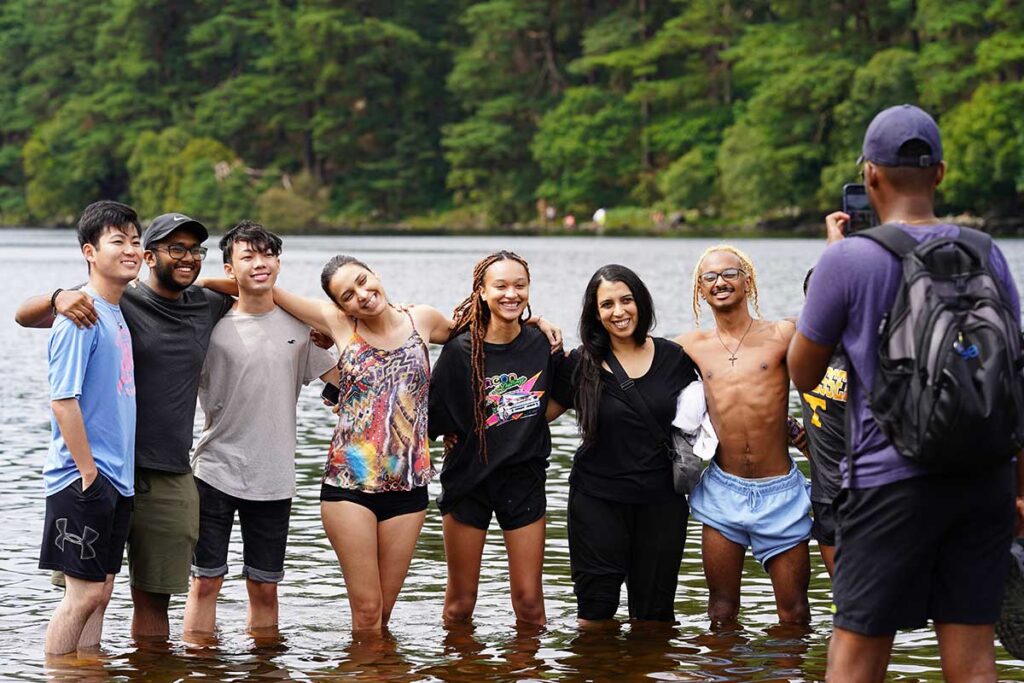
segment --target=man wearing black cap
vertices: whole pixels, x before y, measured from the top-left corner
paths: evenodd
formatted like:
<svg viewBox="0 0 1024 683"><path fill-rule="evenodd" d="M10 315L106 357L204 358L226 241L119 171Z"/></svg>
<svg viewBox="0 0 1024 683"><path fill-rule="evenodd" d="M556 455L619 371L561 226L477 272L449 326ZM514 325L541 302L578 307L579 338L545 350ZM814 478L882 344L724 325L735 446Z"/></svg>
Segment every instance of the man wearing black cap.
<svg viewBox="0 0 1024 683"><path fill-rule="evenodd" d="M951 681L996 681L993 625L998 616L1008 566L1007 551L1013 534L1016 485L1011 463L972 468L972 454L965 453L963 468L954 475L928 468L900 453L881 430L868 403L879 363L879 328L894 303L903 273L900 259L872 239L842 239L851 217L840 211L826 217L829 244L815 268L788 357L791 378L799 391L811 391L823 377L834 348L841 342L848 359L847 456L841 464L843 490L837 499L838 543L833 590L836 613L828 660L828 681L883 681L896 631L935 624L944 677ZM865 133L862 161L866 193L881 220L920 242L961 236L960 228L935 217L934 194L946 171L939 131L932 117L917 107L903 104L880 112ZM988 269L1000 283L1010 313L1020 319L1019 297L1003 253L993 242L988 257Z"/></svg>
<svg viewBox="0 0 1024 683"><path fill-rule="evenodd" d="M142 235L144 258L150 271L146 281L127 287L120 306L132 337L137 406L135 507L129 539L129 565L134 608L132 629L133 637L168 637L168 607L170 595L188 592L190 567L199 524L199 500L189 461L199 380L212 329L232 305L232 298L193 286L207 251L201 244L209 235L203 224L182 214L169 212L154 219ZM60 290L27 300L19 309L15 319L24 326L48 327L57 313L67 316L80 327L94 325L97 316L90 296L82 290Z"/></svg>

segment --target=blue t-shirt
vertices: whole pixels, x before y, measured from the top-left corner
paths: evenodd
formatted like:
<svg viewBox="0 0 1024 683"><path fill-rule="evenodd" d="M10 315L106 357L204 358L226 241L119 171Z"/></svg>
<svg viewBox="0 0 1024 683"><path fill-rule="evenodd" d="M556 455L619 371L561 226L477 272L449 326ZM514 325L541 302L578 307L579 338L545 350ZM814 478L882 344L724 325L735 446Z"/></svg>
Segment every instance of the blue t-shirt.
<svg viewBox="0 0 1024 683"><path fill-rule="evenodd" d="M841 342L849 358L848 389L849 431L847 436L854 461L852 482L847 482L847 460L841 463L844 486L855 488L875 487L925 474L928 470L899 454L880 430L872 415L868 402L878 362L879 329L882 319L894 303L901 279L901 262L897 257L868 238L849 238L830 245L822 255L812 275L805 304L797 325L797 330L812 342L833 347ZM1013 314L1020 319L1019 296L1004 256L994 242L989 259L991 271L1003 283ZM919 242L940 237L958 237L960 227L950 224L918 227L899 226Z"/></svg>
<svg viewBox="0 0 1024 683"><path fill-rule="evenodd" d="M134 446L136 421L135 388L131 336L119 308L91 292L99 320L92 328L79 329L66 317L59 315L53 323L48 349L50 400L77 398L80 407L90 448L98 470L125 496L134 495ZM56 420L51 417L52 439L43 472L45 495L49 496L63 489L81 476L63 438Z"/></svg>

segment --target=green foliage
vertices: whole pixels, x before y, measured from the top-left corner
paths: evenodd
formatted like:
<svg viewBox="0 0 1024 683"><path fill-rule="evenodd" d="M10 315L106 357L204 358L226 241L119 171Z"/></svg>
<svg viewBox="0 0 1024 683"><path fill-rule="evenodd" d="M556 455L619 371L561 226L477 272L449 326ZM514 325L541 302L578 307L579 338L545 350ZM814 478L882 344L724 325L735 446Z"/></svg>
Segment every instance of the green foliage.
<svg viewBox="0 0 1024 683"><path fill-rule="evenodd" d="M315 179L310 174L300 174L286 186L276 186L268 189L257 199L260 221L272 230L291 231L307 231L317 228L327 203L328 195L326 188L320 187Z"/></svg>
<svg viewBox="0 0 1024 683"><path fill-rule="evenodd" d="M235 153L219 142L210 138L191 138L182 129L171 127L158 134L148 131L141 133L127 162L127 168L132 178L131 199L136 209L145 217L173 211L181 211L213 226L228 226L254 212L257 189Z"/></svg>
<svg viewBox="0 0 1024 683"><path fill-rule="evenodd" d="M942 196L950 210L1014 216L1024 197L1024 95L1024 17L1019 0L753 0L577 1L557 0L293 0L282 3L253 0L7 0L0 4L0 223L70 223L86 203L105 197L132 201L144 217L179 209L222 227L254 214L279 229L307 230L342 225L449 220L465 227L535 221L537 199L584 216L601 206L638 224L647 207L728 221L834 207L842 184L853 181L864 129L877 110L902 102L916 102L936 115L945 133L949 168Z"/></svg>
<svg viewBox="0 0 1024 683"><path fill-rule="evenodd" d="M940 187L947 202L980 213L992 213L1000 209L1008 213L1015 209L1014 198L1024 191L1024 123L1020 115L1024 102L1024 83L1019 82L1011 84L986 84L981 86L970 100L954 108L944 120L944 151L949 168L945 181Z"/></svg>
<svg viewBox="0 0 1024 683"><path fill-rule="evenodd" d="M708 207L713 196L715 179L715 148L710 146L695 146L668 166L658 177L658 187L665 199L681 209Z"/></svg>
<svg viewBox="0 0 1024 683"><path fill-rule="evenodd" d="M623 98L586 86L569 89L559 105L544 116L532 144L532 152L546 179L541 183L536 192L538 197L544 198L567 211L588 213L601 206L622 204L635 182L641 161L636 153L639 110Z"/></svg>

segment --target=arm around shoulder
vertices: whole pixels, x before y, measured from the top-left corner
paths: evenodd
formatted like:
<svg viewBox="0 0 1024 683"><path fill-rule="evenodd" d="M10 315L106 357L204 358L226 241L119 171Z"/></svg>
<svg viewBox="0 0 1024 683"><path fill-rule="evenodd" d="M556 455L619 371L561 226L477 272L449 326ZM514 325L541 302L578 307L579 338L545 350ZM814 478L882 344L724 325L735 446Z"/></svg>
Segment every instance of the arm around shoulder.
<svg viewBox="0 0 1024 683"><path fill-rule="evenodd" d="M450 339L454 322L437 309L427 305L413 305L409 309L418 329L426 334L427 339L430 343L443 344Z"/></svg>
<svg viewBox="0 0 1024 683"><path fill-rule="evenodd" d="M331 302L300 296L278 287L274 287L273 292L274 302L288 313L313 328L332 337L337 341L346 330L350 331L351 326L346 317L342 315L338 308Z"/></svg>
<svg viewBox="0 0 1024 683"><path fill-rule="evenodd" d="M92 327L98 319L92 298L87 292L80 290L69 290L57 289L50 295L40 295L29 298L20 305L15 314L15 321L23 327L50 328L55 320L55 312L68 318L79 328Z"/></svg>
<svg viewBox="0 0 1024 683"><path fill-rule="evenodd" d="M683 348L684 352L689 353L688 346L692 346L695 342L700 331L695 329L693 330L689 330L680 334L672 340L677 344Z"/></svg>

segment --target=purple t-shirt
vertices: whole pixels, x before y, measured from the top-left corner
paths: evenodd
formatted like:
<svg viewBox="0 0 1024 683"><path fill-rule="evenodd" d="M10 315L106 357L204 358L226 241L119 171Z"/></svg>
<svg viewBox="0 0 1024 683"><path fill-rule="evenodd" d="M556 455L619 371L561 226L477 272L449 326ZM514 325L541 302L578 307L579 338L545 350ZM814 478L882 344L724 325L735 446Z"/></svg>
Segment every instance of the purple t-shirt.
<svg viewBox="0 0 1024 683"><path fill-rule="evenodd" d="M928 470L899 454L880 430L871 413L868 402L878 362L879 329L882 319L894 303L901 279L901 264L898 258L873 241L865 238L848 238L831 245L825 250L814 269L805 304L797 324L798 331L811 341L826 346L842 343L850 362L848 377L848 438L855 465L851 478L847 476L847 460L841 463L844 487L857 488L875 487L925 474ZM1004 256L994 242L989 260L992 273L1004 284L1014 316L1020 317L1019 296ZM960 227L950 224L917 227L899 226L907 233L919 241L940 237L957 237Z"/></svg>

